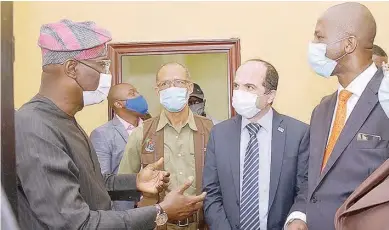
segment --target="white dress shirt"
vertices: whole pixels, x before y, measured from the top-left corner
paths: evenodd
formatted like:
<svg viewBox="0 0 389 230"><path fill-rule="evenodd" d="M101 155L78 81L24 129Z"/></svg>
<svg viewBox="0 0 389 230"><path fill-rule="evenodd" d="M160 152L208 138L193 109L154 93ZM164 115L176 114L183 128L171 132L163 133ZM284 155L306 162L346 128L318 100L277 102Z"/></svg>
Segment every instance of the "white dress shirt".
<svg viewBox="0 0 389 230"><path fill-rule="evenodd" d="M389 118L389 65L387 64L383 67L384 77L381 83L378 93L378 97L381 105L384 111Z"/></svg>
<svg viewBox="0 0 389 230"><path fill-rule="evenodd" d="M271 156L272 129L273 111L271 108L257 123L261 125L261 127L257 135L259 146L259 167L258 171L259 175L259 201L260 223L260 230L266 230L267 228L268 207L269 199L270 174ZM241 135L240 146L240 197L242 193L243 172L244 168L244 161L247 147L250 139L249 132L246 127L250 122L248 119L242 117Z"/></svg>
<svg viewBox="0 0 389 230"><path fill-rule="evenodd" d="M338 92L337 90L338 95L344 89L352 93L352 95L347 102L346 122L366 87L377 71L377 66L373 63L358 76L345 88L343 88L339 83ZM306 223L306 214L298 211L295 211L290 214L287 219L285 225L287 224L289 220L294 219L298 219L302 220ZM328 136L329 138L332 131L332 127L335 119L337 106L338 106L338 97L336 103L331 124L330 132ZM328 137L327 144L329 140Z"/></svg>
<svg viewBox="0 0 389 230"><path fill-rule="evenodd" d="M119 120L123 125L125 129L128 133L130 135L136 127L137 126L134 126L117 115L116 115ZM143 122L141 118L139 118L138 125L138 126L142 124Z"/></svg>

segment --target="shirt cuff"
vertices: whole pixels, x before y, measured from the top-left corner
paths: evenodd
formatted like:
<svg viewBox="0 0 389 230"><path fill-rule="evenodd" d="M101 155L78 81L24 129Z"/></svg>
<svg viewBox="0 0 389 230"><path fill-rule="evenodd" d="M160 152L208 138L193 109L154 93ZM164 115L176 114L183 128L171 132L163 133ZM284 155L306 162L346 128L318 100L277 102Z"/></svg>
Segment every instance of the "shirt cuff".
<svg viewBox="0 0 389 230"><path fill-rule="evenodd" d="M295 211L291 213L288 217L284 225L284 230L286 230L287 224L290 220L294 219L298 219L304 221L306 224L306 214L302 212L298 211Z"/></svg>

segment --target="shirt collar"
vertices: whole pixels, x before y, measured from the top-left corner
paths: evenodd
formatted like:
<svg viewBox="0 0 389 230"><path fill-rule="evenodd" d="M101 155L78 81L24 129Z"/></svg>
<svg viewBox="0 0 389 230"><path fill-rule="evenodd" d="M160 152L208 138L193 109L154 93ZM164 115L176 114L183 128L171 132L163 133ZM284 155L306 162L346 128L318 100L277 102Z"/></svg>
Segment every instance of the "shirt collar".
<svg viewBox="0 0 389 230"><path fill-rule="evenodd" d="M267 132L271 131L272 127L273 111L273 110L271 107L268 112L261 118L257 121L255 122L259 124L260 124L263 129ZM242 118L242 125L241 130L243 131L250 122L249 120L243 117Z"/></svg>
<svg viewBox="0 0 389 230"><path fill-rule="evenodd" d="M155 131L159 131L162 129L168 124L171 126L172 126L170 122L165 113L165 111L162 111L160 115L159 124L158 122L157 130ZM187 120L182 126L183 127L188 124L190 128L194 131L197 131L197 128L194 120L194 116L191 110L189 108L188 112L189 111L188 119Z"/></svg>
<svg viewBox="0 0 389 230"><path fill-rule="evenodd" d="M117 115L116 116L118 119L122 124L126 130L131 130L136 128L137 127L133 125L123 119ZM141 118L139 118L138 125L138 126L142 124L143 122Z"/></svg>
<svg viewBox="0 0 389 230"><path fill-rule="evenodd" d="M373 62L370 66L359 75L345 88L343 88L340 84L338 90L338 94L339 94L341 90L345 89L358 97L360 97L366 87L377 71L378 70L375 64Z"/></svg>

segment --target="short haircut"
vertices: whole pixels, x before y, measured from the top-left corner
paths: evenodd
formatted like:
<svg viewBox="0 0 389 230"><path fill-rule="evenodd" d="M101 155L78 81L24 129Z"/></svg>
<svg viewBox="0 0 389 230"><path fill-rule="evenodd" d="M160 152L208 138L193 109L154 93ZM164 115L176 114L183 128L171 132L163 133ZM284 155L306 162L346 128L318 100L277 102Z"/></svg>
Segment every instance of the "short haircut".
<svg viewBox="0 0 389 230"><path fill-rule="evenodd" d="M382 57L387 57L387 55L385 51L380 47L377 45L373 45L372 52L373 50L373 55L379 56Z"/></svg>
<svg viewBox="0 0 389 230"><path fill-rule="evenodd" d="M263 84L262 84L265 88L267 92L269 92L273 90L277 90L279 77L278 73L274 66L268 62L258 58L256 59L251 59L245 62L249 62L251 61L263 63L266 67L266 75Z"/></svg>

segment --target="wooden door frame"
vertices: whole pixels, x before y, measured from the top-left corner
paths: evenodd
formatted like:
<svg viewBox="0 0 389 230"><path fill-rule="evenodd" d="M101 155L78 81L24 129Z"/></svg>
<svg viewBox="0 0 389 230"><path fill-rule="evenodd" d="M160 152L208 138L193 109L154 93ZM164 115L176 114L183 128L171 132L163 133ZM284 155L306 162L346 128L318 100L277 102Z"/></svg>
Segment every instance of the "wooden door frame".
<svg viewBox="0 0 389 230"><path fill-rule="evenodd" d="M112 84L117 84L122 82L122 63L121 61L123 56L152 55L177 54L187 54L210 53L227 53L228 59L228 76L230 111L231 116L235 115L235 112L232 106L232 102L233 78L235 73L241 62L240 49L240 40L236 37L231 39L203 40L173 41L124 43L114 43L108 44L108 54L111 61L111 72L113 76ZM113 118L114 114L113 109L109 107L108 110L108 116L109 120Z"/></svg>
<svg viewBox="0 0 389 230"><path fill-rule="evenodd" d="M15 155L15 141L14 118L15 111L14 108L14 89L13 80L14 74L13 70L14 56L13 18L13 1L9 2L1 2L1 87L1 91L0 95L1 99L1 115L0 117L1 127L1 180L3 189L15 215L17 218L17 183Z"/></svg>

